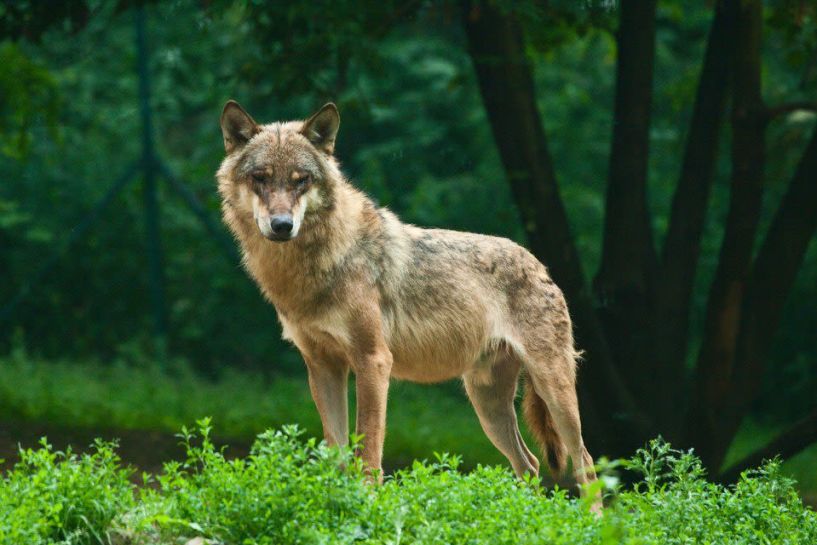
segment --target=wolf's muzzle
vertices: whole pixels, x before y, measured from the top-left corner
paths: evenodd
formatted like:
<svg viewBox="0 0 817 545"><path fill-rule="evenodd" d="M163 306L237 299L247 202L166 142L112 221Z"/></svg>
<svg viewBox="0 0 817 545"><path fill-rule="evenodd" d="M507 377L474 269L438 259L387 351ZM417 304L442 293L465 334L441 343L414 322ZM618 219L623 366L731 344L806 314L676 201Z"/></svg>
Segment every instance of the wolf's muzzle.
<svg viewBox="0 0 817 545"><path fill-rule="evenodd" d="M292 215L287 214L272 215L269 220L270 230L270 235L268 236L271 240L282 241L290 240L292 233L294 224Z"/></svg>

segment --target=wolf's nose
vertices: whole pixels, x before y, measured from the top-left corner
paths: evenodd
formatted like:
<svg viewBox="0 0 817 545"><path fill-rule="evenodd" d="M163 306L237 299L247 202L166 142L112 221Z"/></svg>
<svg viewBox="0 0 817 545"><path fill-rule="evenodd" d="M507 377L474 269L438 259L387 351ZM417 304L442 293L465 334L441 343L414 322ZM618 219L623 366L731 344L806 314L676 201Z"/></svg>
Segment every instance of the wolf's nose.
<svg viewBox="0 0 817 545"><path fill-rule="evenodd" d="M293 224L292 217L288 215L275 215L270 218L270 227L274 234L279 235L286 235L292 232Z"/></svg>

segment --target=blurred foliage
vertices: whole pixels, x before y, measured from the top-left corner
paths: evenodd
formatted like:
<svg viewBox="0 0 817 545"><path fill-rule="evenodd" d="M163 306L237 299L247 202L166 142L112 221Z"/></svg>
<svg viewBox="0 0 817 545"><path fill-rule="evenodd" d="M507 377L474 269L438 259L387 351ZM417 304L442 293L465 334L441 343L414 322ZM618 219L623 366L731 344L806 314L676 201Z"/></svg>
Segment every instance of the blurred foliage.
<svg viewBox="0 0 817 545"><path fill-rule="evenodd" d="M342 120L337 152L351 180L409 222L496 234L525 242L464 46L459 5L453 2L307 3L175 0L147 5L156 148L216 219L219 210L213 175L223 155L217 116L225 99L236 98L260 121L305 117L330 98L339 104ZM13 35L0 46L0 272L0 306L9 301L141 152L133 12L122 3L86 2L80 15L54 13L56 23ZM615 65L614 10L606 0L586 2L506 3L523 14L530 61L534 64L539 103L575 237L588 274L596 269L599 257L611 124ZM141 190L138 180L121 193L87 237L77 243L0 329L0 351L8 351L16 338L38 356L113 359L124 350L149 350L151 329ZM161 218L170 323L170 352L215 377L221 367L299 371L301 358L281 340L275 315L237 264L226 259L189 210L165 184L160 184ZM658 241L662 240L682 154L691 105L712 11L706 3L661 2L658 17L649 196ZM812 245L789 302L760 409L800 413L812 400L817 364L817 245ZM816 96L815 9L804 3L782 1L769 3L764 50L765 95L771 105ZM768 224L814 122L814 116L798 112L775 121L769 134L768 192L763 223ZM728 158L722 153L696 288L693 329L700 330L704 302L717 257L728 198ZM775 400L785 389L788 401L783 409ZM26 17L26 3L17 3L21 17Z"/></svg>
<svg viewBox="0 0 817 545"><path fill-rule="evenodd" d="M239 372L227 367L212 379L205 379L181 360L173 360L164 370L138 352L125 351L106 363L69 360L44 361L16 349L10 356L0 358L0 420L17 423L42 422L68 429L105 429L116 434L122 430L152 430L171 433L205 415L212 416L223 438L249 440L260 430L295 423L313 437L322 437L321 423L306 381L299 377L274 377L258 372ZM462 389L441 385L434 386L396 383L390 388L389 435L384 454L390 466L401 466L443 451L463 451L466 467L474 467L480 463L507 464L507 460L493 446L481 430L479 422ZM355 411L354 381L350 381L351 415ZM448 427L435 426L440 413L447 415Z"/></svg>
<svg viewBox="0 0 817 545"><path fill-rule="evenodd" d="M30 129L38 120L38 116L49 131L54 135L59 106L57 99L56 83L47 68L34 62L21 51L17 44L10 42L0 43L0 64L3 68L0 72L0 132L3 136L0 146L0 154L18 159L26 155L31 138Z"/></svg>

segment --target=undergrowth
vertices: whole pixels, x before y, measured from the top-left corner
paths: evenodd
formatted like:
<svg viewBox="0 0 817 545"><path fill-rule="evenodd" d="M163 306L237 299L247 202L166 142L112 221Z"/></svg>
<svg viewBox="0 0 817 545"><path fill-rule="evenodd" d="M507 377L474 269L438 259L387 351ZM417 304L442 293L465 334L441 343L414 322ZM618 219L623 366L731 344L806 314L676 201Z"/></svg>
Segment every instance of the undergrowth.
<svg viewBox="0 0 817 545"><path fill-rule="evenodd" d="M250 442L260 430L296 423L310 436L321 436L321 424L304 375L293 377L279 376L274 378L258 373L240 372L227 368L215 379L204 379L181 360L170 360L160 369L151 358L136 350L126 352L109 362L40 360L19 347L0 358L0 422L47 424L54 427L92 429L97 436L115 437L121 429L161 431L171 434L203 415L213 415L221 440ZM463 452L462 467L473 468L479 463L507 465L507 461L487 439L462 389L454 384L428 386L394 381L389 391L388 430L384 456L390 467L401 467L435 452ZM783 472L797 479L800 492L813 498L817 493L817 449L816 445L785 462ZM737 436L727 459L727 467L765 443L779 432L779 427L747 422ZM350 413L354 414L354 384L350 381ZM523 427L522 432L529 444L534 444ZM445 415L446 425L440 425L440 415Z"/></svg>
<svg viewBox="0 0 817 545"><path fill-rule="evenodd" d="M539 544L755 544L817 544L817 515L802 504L790 480L782 476L776 460L743 474L737 485L727 487L707 482L700 463L691 453L677 451L656 439L630 459L601 467L604 477L596 486L605 488L607 506L600 518L591 512L588 500L570 497L564 490L545 491L535 479L520 482L504 467L480 466L468 473L458 470L459 457L441 454L434 462L419 462L386 478L382 487L370 484L351 449L330 448L312 439L304 439L294 426L260 434L247 458L228 459L213 445L209 419L200 421L196 434L184 429L181 438L188 454L183 462L169 462L158 476L142 475L146 485L138 488L129 482L130 470L122 467L111 444L98 442L92 452L83 456L55 451L44 441L38 449L23 451L21 461L3 477L0 487L0 545L61 543L66 544L181 544L197 536L224 545L350 543L373 544ZM644 477L633 489L622 490L611 473L619 465L638 472Z"/></svg>

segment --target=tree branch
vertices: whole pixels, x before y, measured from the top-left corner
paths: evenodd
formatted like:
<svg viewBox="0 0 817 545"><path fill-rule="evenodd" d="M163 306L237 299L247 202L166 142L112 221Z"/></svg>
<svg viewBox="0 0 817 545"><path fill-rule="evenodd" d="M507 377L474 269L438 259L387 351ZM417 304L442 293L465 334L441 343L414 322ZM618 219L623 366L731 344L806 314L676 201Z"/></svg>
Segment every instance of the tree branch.
<svg viewBox="0 0 817 545"><path fill-rule="evenodd" d="M654 61L656 0L622 0L620 5L619 24L616 34L617 52L616 87L613 130L607 189L602 256L600 267L593 286L599 315L612 351L612 355L625 380L643 401L644 406L653 407L663 393L655 387L653 337L648 332L652 323L652 293L657 264L647 199L648 160Z"/></svg>
<svg viewBox="0 0 817 545"><path fill-rule="evenodd" d="M744 470L760 466L766 460L779 456L785 460L795 455L806 448L817 442L817 409L789 428L763 447L746 456L720 474L718 480L724 483L736 482Z"/></svg>
<svg viewBox="0 0 817 545"><path fill-rule="evenodd" d="M730 203L718 265L708 298L703 341L697 364L695 382L687 422L688 438L698 451L704 463L713 473L718 470L734 433L733 427L724 424L734 419L735 408L731 406L732 375L747 279L751 265L752 253L761 211L765 157L765 131L764 108L761 95L761 64L760 59L762 16L761 0L741 0L738 5L732 77L732 169Z"/></svg>
<svg viewBox="0 0 817 545"><path fill-rule="evenodd" d="M814 113L817 113L817 102L801 101L796 101L794 102L788 103L766 108L765 114L767 122L769 122L781 116L798 111L806 111Z"/></svg>
<svg viewBox="0 0 817 545"><path fill-rule="evenodd" d="M691 298L700 251L700 244L714 172L730 74L729 58L735 30L734 1L728 0L716 4L697 90L679 179L674 196L667 234L663 249L658 285L656 289L656 345L662 347L657 372L657 383L663 385L682 383L688 338ZM670 420L671 429L679 424L673 414L677 414L681 396L669 394L657 409Z"/></svg>
<svg viewBox="0 0 817 545"><path fill-rule="evenodd" d="M780 321L787 297L793 285L809 245L817 230L817 128L815 128L800 161L784 198L775 214L768 232L754 263L746 297L737 350L737 363L734 375L735 386L730 404L740 410L746 408L757 395L768 361L769 350ZM731 424L736 429L739 424L739 413Z"/></svg>
<svg viewBox="0 0 817 545"><path fill-rule="evenodd" d="M754 264L750 293L761 292L766 296L762 299L758 299L756 310L764 314L778 314L784 305L783 295L788 291L801 264L807 247L817 228L817 128L815 128L800 160L787 192L774 217Z"/></svg>
<svg viewBox="0 0 817 545"><path fill-rule="evenodd" d="M634 289L645 293L650 260L654 260L652 232L646 200L647 165L649 145L649 133L655 41L655 0L621 0L619 28L616 33L617 49L616 90L609 177L607 189L605 223L602 263L596 280L597 290L607 295L623 289Z"/></svg>

